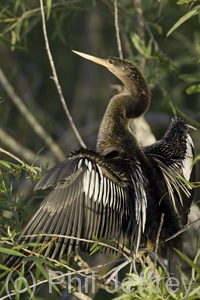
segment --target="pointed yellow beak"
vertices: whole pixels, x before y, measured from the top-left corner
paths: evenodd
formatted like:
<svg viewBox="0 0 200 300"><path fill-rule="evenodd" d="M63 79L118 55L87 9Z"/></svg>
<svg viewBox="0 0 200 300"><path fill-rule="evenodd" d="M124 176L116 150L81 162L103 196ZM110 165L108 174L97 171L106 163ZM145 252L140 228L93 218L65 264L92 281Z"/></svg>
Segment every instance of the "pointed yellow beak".
<svg viewBox="0 0 200 300"><path fill-rule="evenodd" d="M93 56L80 52L72 50L72 52L76 53L78 55L83 57L84 58L89 60L93 62L104 66L105 67L107 67L107 63L106 59L103 59Z"/></svg>

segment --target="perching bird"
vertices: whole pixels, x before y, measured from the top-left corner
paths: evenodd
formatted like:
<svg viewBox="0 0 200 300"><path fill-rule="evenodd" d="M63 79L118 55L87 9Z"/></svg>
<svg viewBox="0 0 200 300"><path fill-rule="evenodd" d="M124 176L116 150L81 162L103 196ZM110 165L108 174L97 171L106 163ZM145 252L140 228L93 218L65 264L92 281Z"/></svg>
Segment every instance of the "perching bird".
<svg viewBox="0 0 200 300"><path fill-rule="evenodd" d="M141 116L148 109L150 102L150 91L147 83L134 63L114 57L102 59L74 51L81 56L94 62L103 65L124 83L128 91L114 96L109 103L99 130L96 151L81 148L80 150L74 152L63 162L50 169L39 181L36 186L36 190L51 189L32 218L26 226L16 244L38 243L38 246L28 246L29 253L21 250L24 256L34 256L36 252L53 259L59 259L79 250L89 252L92 244L89 240L105 238L112 241L117 248L120 241L123 246L127 239L133 252L137 255L140 244L144 247L150 244L155 250L159 227L160 231L158 245L162 255L168 258L170 272L175 272L175 253L173 247L182 250L183 238L182 234L166 242L165 241L184 227L187 222L189 210L192 201L190 185L186 183L191 179L193 156L193 143L189 133L189 126L182 120L176 117L171 120L169 127L163 138L152 145L147 147L141 147L129 127L129 120ZM24 258L8 255L3 264L10 268L17 268ZM41 253L41 243L45 247ZM161 215L163 215L163 222L161 225Z"/></svg>

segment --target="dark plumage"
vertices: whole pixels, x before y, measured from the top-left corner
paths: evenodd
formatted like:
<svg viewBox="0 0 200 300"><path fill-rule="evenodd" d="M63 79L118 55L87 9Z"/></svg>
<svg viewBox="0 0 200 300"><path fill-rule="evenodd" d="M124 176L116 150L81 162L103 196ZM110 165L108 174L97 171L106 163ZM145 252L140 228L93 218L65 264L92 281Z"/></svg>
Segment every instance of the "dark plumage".
<svg viewBox="0 0 200 300"><path fill-rule="evenodd" d="M91 243L70 238L74 237L92 240L96 236L100 238L112 239L117 246L119 240L123 245L127 237L131 248L137 255L140 244L144 246L150 243L154 248L162 215L164 212L164 219L159 239L159 246L161 253L169 259L169 272L175 272L174 265L175 254L172 247L182 250L182 234L166 243L163 242L185 226L192 199L190 186L183 182L180 177L190 180L191 176L191 167L193 159L193 144L189 133L189 126L182 120L176 117L171 120L168 130L161 140L148 147L140 147L134 135L129 128L129 120L140 116L148 109L150 101L150 93L147 83L136 66L130 62L118 58L110 57L106 60L100 59L78 52L79 55L105 66L121 80L128 87L128 92L117 95L112 98L105 113L99 132L96 152L88 149L81 149L75 152L63 162L57 165L46 173L39 181L36 186L36 190L51 188L51 190L19 237L18 244L37 242L47 245L42 253L47 257L58 259L64 255L68 256L73 252L77 252L79 248L84 251L89 251ZM22 261L21 257L8 256L3 263L11 268L15 267ZM28 247L32 251L37 251L37 247Z"/></svg>

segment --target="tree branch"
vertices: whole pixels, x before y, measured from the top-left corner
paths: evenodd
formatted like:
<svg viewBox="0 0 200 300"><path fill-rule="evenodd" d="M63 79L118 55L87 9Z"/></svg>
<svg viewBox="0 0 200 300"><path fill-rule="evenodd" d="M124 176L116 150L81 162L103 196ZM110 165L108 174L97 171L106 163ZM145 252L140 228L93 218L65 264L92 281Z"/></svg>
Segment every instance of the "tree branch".
<svg viewBox="0 0 200 300"><path fill-rule="evenodd" d="M11 86L3 72L1 68L0 69L0 81L4 89L12 101L16 106L24 117L32 127L32 128L40 137L47 145L54 155L55 157L61 161L65 159L65 155L51 137L44 129L37 120L28 109L20 98L16 93L13 87Z"/></svg>
<svg viewBox="0 0 200 300"><path fill-rule="evenodd" d="M145 29L144 22L143 13L141 5L141 0L133 0L133 6L135 10L135 24L134 29L135 27L135 32L137 33L139 37L141 42L144 44L145 44ZM144 70L146 61L145 57L140 57L140 59L138 63L141 69Z"/></svg>
<svg viewBox="0 0 200 300"><path fill-rule="evenodd" d="M32 164L36 157L37 155L37 158L41 158L42 157L38 155L32 151L22 145L18 142L6 132L0 127L0 139L1 143L18 156L22 158L22 159L30 164ZM5 150L1 152L4 152L5 154Z"/></svg>
<svg viewBox="0 0 200 300"><path fill-rule="evenodd" d="M200 218L199 218L195 220L194 221L187 225L182 229L174 234L170 237L164 240L163 242L165 243L172 239L173 239L177 236L181 234L191 227L193 224L200 221Z"/></svg>
<svg viewBox="0 0 200 300"><path fill-rule="evenodd" d="M118 17L118 13L117 0L115 0L114 5L114 10L115 26L116 36L118 48L119 57L122 59L123 59L123 55L122 50L120 37L119 32Z"/></svg>
<svg viewBox="0 0 200 300"><path fill-rule="evenodd" d="M59 96L65 112L67 116L73 130L80 144L83 148L86 148L86 146L83 141L74 123L67 106L63 95L61 87L59 83L55 67L52 55L51 54L50 48L49 45L47 33L46 26L44 11L43 2L44 1L40 0L40 4L42 19L43 31L46 48L49 60L50 65L52 70L53 75L53 79L55 83Z"/></svg>

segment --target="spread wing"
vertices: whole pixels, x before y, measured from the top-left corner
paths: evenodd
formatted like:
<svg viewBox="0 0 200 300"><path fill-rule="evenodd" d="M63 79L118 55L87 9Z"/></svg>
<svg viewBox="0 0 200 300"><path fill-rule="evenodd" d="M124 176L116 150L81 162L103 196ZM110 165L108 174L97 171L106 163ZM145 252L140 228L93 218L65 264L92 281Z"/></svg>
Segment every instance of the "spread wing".
<svg viewBox="0 0 200 300"><path fill-rule="evenodd" d="M162 140L159 141L151 146L144 148L144 151L147 157L155 161L163 176L168 192L169 198L176 214L182 220L182 224L187 224L187 217L192 200L192 195L191 186L186 182L190 180L194 180L195 172L194 168L192 171L192 166L194 155L194 149L192 140L189 134L189 126L182 120L176 117L171 120L168 130Z"/></svg>
<svg viewBox="0 0 200 300"><path fill-rule="evenodd" d="M144 230L146 218L146 194L144 190L144 180L139 164L134 164L130 167L128 176L119 162L114 164L94 157L82 155L74 155L64 162L59 164L46 173L37 184L36 189L40 189L53 188L43 201L37 211L23 231L17 243L22 244L37 242L46 246L43 255L53 258L58 259L64 255L69 255L73 252L77 252L79 247L84 251L89 251L91 244L86 240L93 240L95 236L99 239L103 237L107 239L113 239L116 245L119 241L124 244L125 239L128 235L130 241L135 247L135 252L138 249L141 237L141 234ZM17 257L9 256L4 263L9 267L16 266L22 257ZM36 251L32 247L31 251Z"/></svg>

